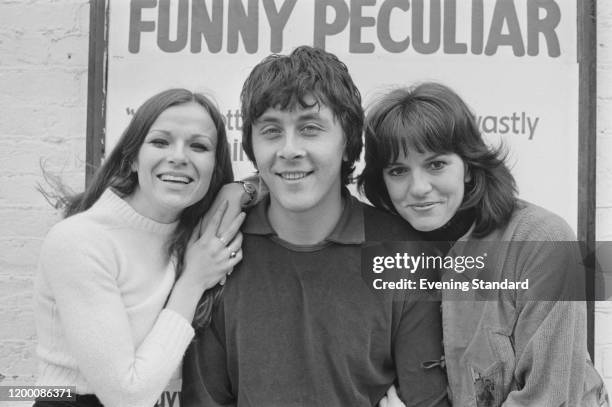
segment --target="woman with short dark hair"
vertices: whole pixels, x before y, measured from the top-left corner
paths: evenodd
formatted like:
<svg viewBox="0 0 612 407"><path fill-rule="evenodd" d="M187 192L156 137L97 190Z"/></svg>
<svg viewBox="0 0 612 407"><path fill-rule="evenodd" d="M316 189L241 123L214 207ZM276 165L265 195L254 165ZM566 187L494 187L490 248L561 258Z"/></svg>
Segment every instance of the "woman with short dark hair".
<svg viewBox="0 0 612 407"><path fill-rule="evenodd" d="M485 253L487 281L531 282L530 291L493 289L482 300L476 290L463 291L443 290L443 324L445 359L451 397L454 405L501 406L553 406L604 405L603 383L592 366L586 345L586 309L584 301L563 301L574 275L571 267L578 257L572 245L561 243L575 240L574 233L562 218L542 208L517 198L515 181L504 161L502 150L489 147L483 140L470 110L461 98L449 88L435 83L425 83L410 89L402 88L388 93L370 109L366 119L365 168L359 179L359 185L374 205L400 215L428 240L437 242L444 255L456 258ZM483 275L468 272L458 273L446 269L441 278L444 283L463 281L470 283Z"/></svg>

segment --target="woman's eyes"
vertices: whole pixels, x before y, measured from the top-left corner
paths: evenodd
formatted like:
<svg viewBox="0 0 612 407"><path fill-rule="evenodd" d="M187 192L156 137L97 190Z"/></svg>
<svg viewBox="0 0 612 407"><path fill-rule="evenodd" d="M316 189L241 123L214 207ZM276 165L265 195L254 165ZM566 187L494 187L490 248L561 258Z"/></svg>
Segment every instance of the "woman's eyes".
<svg viewBox="0 0 612 407"><path fill-rule="evenodd" d="M210 150L209 146L206 145L201 143L193 143L192 142L191 147L194 151L201 152L209 151Z"/></svg>
<svg viewBox="0 0 612 407"><path fill-rule="evenodd" d="M446 166L446 162L441 160L434 160L436 161L432 161L428 164L430 169L435 170L440 170L442 169Z"/></svg>
<svg viewBox="0 0 612 407"><path fill-rule="evenodd" d="M167 140L159 138L156 138L151 140L150 139L149 143L157 147L164 147L168 145L169 144Z"/></svg>
<svg viewBox="0 0 612 407"><path fill-rule="evenodd" d="M426 163L426 168L431 171L438 171L442 170L447 166L447 162L442 160L435 160L430 162ZM406 174L410 169L407 167L400 166L396 167L389 167L386 171L389 176L401 176Z"/></svg>
<svg viewBox="0 0 612 407"><path fill-rule="evenodd" d="M197 142L193 142L188 145L193 151L198 152L203 152L210 151L211 147L205 143ZM155 147L160 148L164 148L170 146L170 141L166 139L160 138L154 138L148 142Z"/></svg>
<svg viewBox="0 0 612 407"><path fill-rule="evenodd" d="M393 167L388 169L387 170L387 174L390 176L400 176L406 173L407 172L407 168L403 167Z"/></svg>

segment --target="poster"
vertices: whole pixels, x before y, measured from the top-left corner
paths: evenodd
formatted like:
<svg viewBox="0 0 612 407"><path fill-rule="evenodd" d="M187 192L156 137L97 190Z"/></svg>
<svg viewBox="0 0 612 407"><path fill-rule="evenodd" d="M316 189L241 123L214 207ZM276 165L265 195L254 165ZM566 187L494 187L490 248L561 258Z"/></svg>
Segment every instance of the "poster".
<svg viewBox="0 0 612 407"><path fill-rule="evenodd" d="M373 100L393 87L408 86L425 81L440 81L457 91L472 109L487 142L496 145L502 142L509 152L508 160L518 184L519 196L561 215L577 231L578 201L578 122L577 5L575 1L554 0L108 0L108 59L106 93L106 153L115 144L136 108L151 95L170 87L182 87L206 93L214 99L225 117L235 174L238 178L251 174L254 169L241 148L240 88L249 71L263 58L271 53L289 53L295 47L303 44L324 47L345 62L361 93L366 108Z"/></svg>

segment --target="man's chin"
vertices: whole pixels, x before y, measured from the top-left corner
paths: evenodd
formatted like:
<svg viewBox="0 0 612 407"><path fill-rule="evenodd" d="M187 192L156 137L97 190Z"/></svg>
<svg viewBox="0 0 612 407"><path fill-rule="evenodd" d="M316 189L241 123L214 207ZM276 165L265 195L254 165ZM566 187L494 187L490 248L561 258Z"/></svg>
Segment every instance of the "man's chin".
<svg viewBox="0 0 612 407"><path fill-rule="evenodd" d="M313 208L314 206L313 202L311 197L307 196L307 194L295 194L294 196L288 197L282 197L276 200L278 204L279 209L289 212L297 213L301 213Z"/></svg>

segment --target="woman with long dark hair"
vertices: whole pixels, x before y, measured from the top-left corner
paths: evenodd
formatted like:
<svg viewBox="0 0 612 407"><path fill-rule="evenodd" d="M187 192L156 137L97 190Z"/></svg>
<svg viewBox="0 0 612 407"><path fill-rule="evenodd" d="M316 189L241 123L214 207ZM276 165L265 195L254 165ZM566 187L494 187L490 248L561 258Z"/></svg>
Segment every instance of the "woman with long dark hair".
<svg viewBox="0 0 612 407"><path fill-rule="evenodd" d="M203 293L223 282L227 273L242 259L240 228L244 214L237 215L224 232L218 230L227 205L222 205L204 226L198 227L221 186L233 180L224 123L216 107L205 96L182 89L171 89L153 96L138 109L119 141L84 193L69 200L65 219L53 227L43 243L36 282L36 316L40 364L38 384L48 386L76 386L77 400L69 405L84 406L152 406L179 367L184 353L194 334L193 324L199 326L206 322L206 312L196 312L196 307ZM35 406L56 405L51 402L37 401Z"/></svg>

